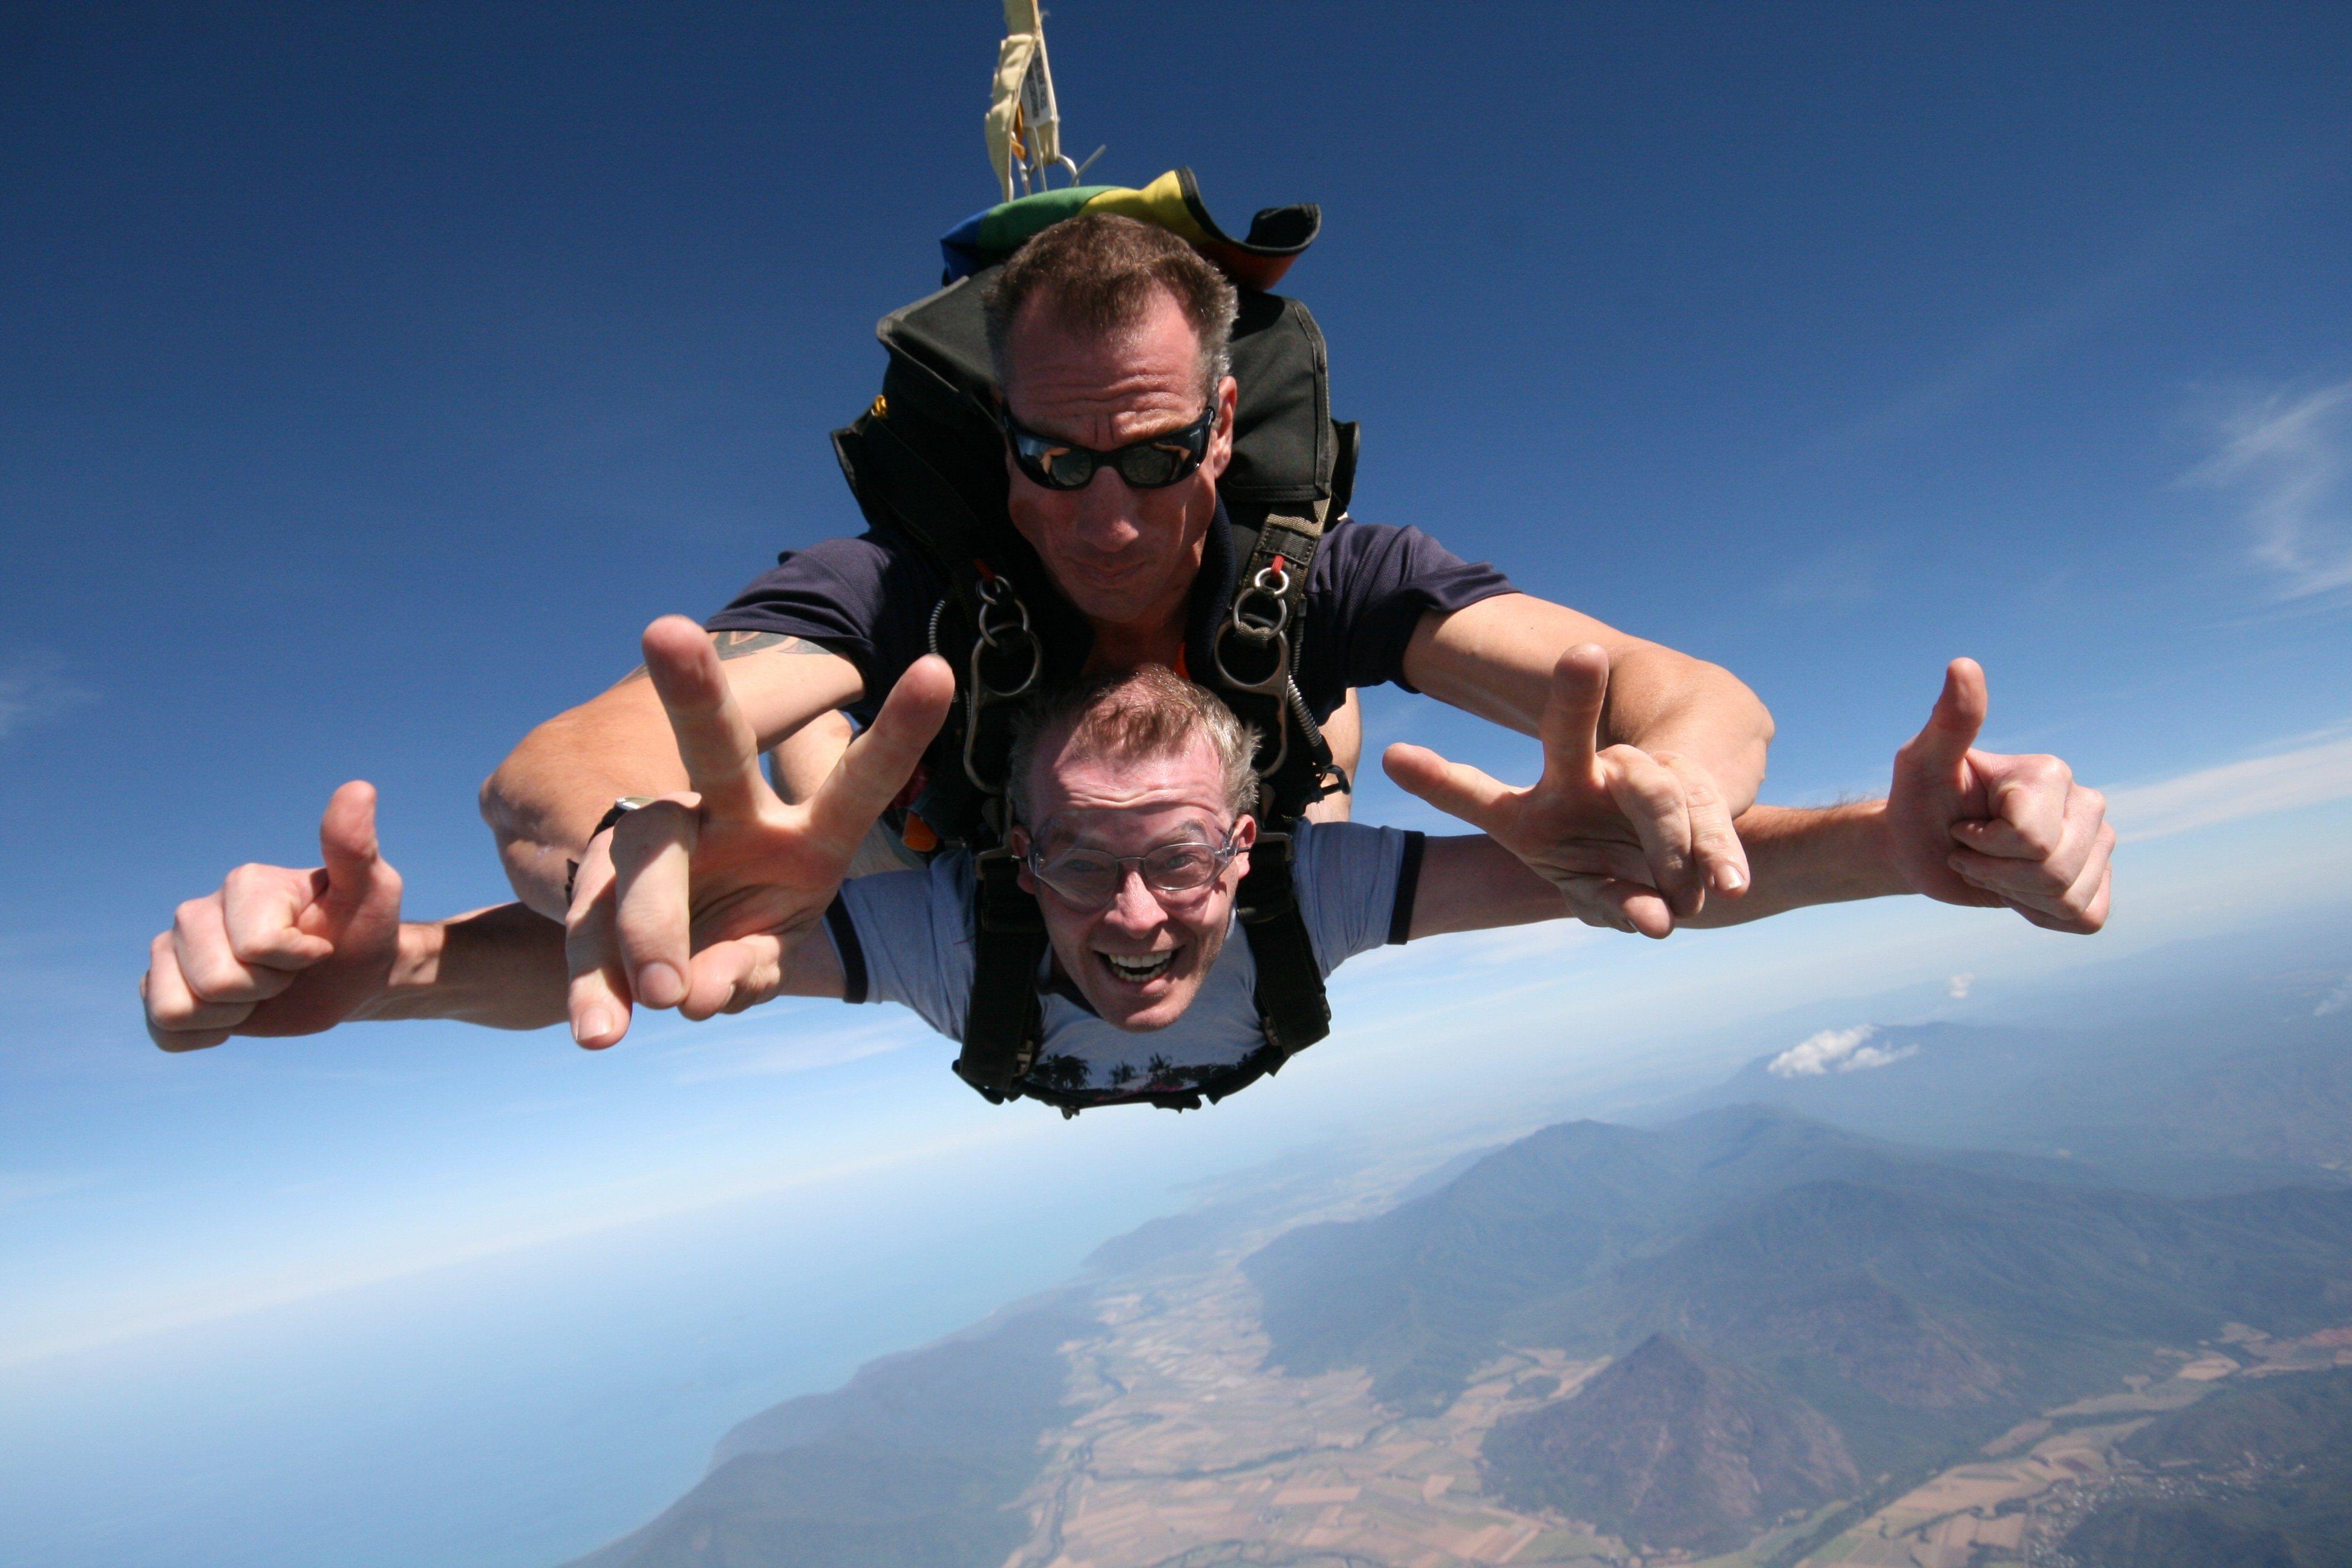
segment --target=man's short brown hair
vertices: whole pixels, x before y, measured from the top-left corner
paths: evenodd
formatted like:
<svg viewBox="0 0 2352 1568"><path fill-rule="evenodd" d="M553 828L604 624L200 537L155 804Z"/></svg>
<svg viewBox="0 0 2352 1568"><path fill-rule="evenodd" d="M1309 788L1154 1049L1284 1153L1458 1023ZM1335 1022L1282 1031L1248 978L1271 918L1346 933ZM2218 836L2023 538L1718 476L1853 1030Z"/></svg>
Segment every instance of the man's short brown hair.
<svg viewBox="0 0 2352 1568"><path fill-rule="evenodd" d="M1142 321L1160 289L1172 295L1200 339L1204 387L1212 393L1229 372L1231 337L1238 305L1236 291L1225 276L1180 238L1162 228L1116 214L1084 214L1054 225L1031 237L1009 259L989 287L984 307L992 367L1000 388L1008 384L1005 344L1013 322L1031 298L1040 298L1058 323L1094 336L1108 335L1134 326Z"/></svg>
<svg viewBox="0 0 2352 1568"><path fill-rule="evenodd" d="M1235 818L1254 809L1258 791L1253 764L1257 737L1218 696L1160 665L1146 665L1129 672L1097 676L1030 704L1017 718L1007 776L1013 820L1034 830L1034 774L1039 753L1048 742L1066 738L1068 753L1117 760L1140 760L1181 754L1198 738L1207 739L1219 758L1226 808Z"/></svg>

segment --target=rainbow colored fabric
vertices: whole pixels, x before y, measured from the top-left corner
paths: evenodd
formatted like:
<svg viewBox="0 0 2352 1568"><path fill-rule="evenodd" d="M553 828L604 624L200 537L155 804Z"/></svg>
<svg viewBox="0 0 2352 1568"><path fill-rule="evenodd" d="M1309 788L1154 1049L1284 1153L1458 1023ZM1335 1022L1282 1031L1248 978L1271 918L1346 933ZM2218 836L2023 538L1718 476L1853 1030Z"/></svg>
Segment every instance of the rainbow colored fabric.
<svg viewBox="0 0 2352 1568"><path fill-rule="evenodd" d="M1307 204L1260 210L1254 217L1246 237L1236 241L1218 226L1200 196L1192 170L1181 168L1167 173L1142 188L1085 184L1041 193L994 205L970 217L941 237L948 282L1003 260L1028 238L1054 224L1084 212L1112 212L1158 225L1187 241L1244 289L1270 289L1319 232L1319 207Z"/></svg>

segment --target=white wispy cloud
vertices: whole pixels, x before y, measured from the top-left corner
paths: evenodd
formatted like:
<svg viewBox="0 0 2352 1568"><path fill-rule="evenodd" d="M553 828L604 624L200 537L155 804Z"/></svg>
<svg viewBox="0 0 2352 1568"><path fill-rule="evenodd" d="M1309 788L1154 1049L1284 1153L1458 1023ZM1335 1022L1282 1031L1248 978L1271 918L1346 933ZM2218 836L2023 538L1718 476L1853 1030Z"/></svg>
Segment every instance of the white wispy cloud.
<svg viewBox="0 0 2352 1568"><path fill-rule="evenodd" d="M91 1185L97 1178L87 1173L53 1172L0 1172L0 1212L32 1204Z"/></svg>
<svg viewBox="0 0 2352 1568"><path fill-rule="evenodd" d="M2313 1016L2327 1016L2352 1009L2352 974L2348 974L2315 1005Z"/></svg>
<svg viewBox="0 0 2352 1568"><path fill-rule="evenodd" d="M1841 1030L1822 1030L1776 1056L1766 1069L1775 1077L1790 1079L1882 1068L1915 1056L1920 1048L1916 1044L1890 1048L1867 1044L1878 1032L1875 1026L1865 1024Z"/></svg>
<svg viewBox="0 0 2352 1568"><path fill-rule="evenodd" d="M2146 840L2247 817L2352 797L2352 735L2338 736L2162 780L2107 792L2108 815L2125 842Z"/></svg>
<svg viewBox="0 0 2352 1568"><path fill-rule="evenodd" d="M51 651L35 650L0 663L0 740L4 740L88 700L92 694L69 679L65 660Z"/></svg>
<svg viewBox="0 0 2352 1568"><path fill-rule="evenodd" d="M1951 975L1947 982L1947 994L1952 1000L1964 1000L1969 995L1977 977L1973 973L1965 972Z"/></svg>
<svg viewBox="0 0 2352 1568"><path fill-rule="evenodd" d="M2252 552L2255 563L2273 575L2279 599L2303 601L2352 588L2352 379L2312 391L2242 395L2215 422L2216 450L2186 476L2188 482L2217 489L2232 497L2252 538Z"/></svg>
<svg viewBox="0 0 2352 1568"><path fill-rule="evenodd" d="M1793 608L1850 609L1874 603L1885 589L1886 551L1884 546L1865 542L1845 542L1787 568L1773 585L1774 597L1782 605Z"/></svg>
<svg viewBox="0 0 2352 1568"><path fill-rule="evenodd" d="M745 1027L728 1030L719 1019L699 1026L712 1035L680 1046L667 1053L681 1063L676 1081L687 1084L737 1078L782 1076L818 1069L928 1044L945 1048L950 1045L903 1012L892 1009L872 1021L822 1029L779 1027L780 1019L744 1014Z"/></svg>

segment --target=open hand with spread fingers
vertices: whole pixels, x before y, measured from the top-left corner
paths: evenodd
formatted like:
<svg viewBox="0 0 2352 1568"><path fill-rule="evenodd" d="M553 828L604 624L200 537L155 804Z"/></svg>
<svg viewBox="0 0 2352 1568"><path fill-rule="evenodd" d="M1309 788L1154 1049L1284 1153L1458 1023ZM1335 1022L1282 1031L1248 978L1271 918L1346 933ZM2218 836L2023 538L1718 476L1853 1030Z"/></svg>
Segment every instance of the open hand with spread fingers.
<svg viewBox="0 0 2352 1568"><path fill-rule="evenodd" d="M1662 938L1703 908L1709 889L1736 897L1750 881L1747 859L1723 797L1706 772L1675 754L1600 743L1609 681L1609 655L1596 645L1582 645L1560 656L1539 730L1545 764L1539 781L1527 789L1511 789L1474 767L1448 761L1424 747L1393 744L1383 756L1387 773L1402 788L1483 830L1560 889L1572 914L1592 924Z"/></svg>
<svg viewBox="0 0 2352 1568"><path fill-rule="evenodd" d="M2036 925L2069 933L2095 933L2109 915L2114 828L2105 821L2105 797L2075 782L2069 765L2056 756L1993 754L1973 746L1990 709L1986 679L1975 660L1954 659L1927 724L1896 755L1885 817L1891 858L1913 890L1950 904L2011 908Z"/></svg>
<svg viewBox="0 0 2352 1568"><path fill-rule="evenodd" d="M373 787L357 781L344 784L331 800L320 826L323 866L305 869L249 863L232 871L217 891L178 907L173 929L155 937L141 987L150 1037L165 1051L186 1051L216 1046L232 1036L289 1036L318 1033L341 1022L381 993L398 956L402 885L399 875L381 856L375 827Z"/></svg>
<svg viewBox="0 0 2352 1568"><path fill-rule="evenodd" d="M646 668L668 716L691 788L631 810L592 841L579 866L567 926L571 1023L579 1045L603 1049L625 1035L633 1004L670 1009L698 1019L746 1006L775 992L785 948L822 919L865 835L909 779L953 700L954 678L945 660L929 656L908 668L868 728L852 742L823 785L803 805L784 803L761 771L757 737L738 708L706 632L685 617L667 616L648 626L643 641Z"/></svg>

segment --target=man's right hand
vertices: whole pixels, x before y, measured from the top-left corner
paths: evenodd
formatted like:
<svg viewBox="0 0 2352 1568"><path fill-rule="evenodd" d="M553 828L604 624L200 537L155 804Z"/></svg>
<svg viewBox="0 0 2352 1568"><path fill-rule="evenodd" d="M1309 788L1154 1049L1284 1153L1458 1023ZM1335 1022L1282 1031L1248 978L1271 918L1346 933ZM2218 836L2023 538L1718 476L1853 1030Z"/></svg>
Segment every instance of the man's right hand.
<svg viewBox="0 0 2352 1568"><path fill-rule="evenodd" d="M1554 667L1551 692L1538 729L1545 761L1540 779L1526 790L1512 790L1475 767L1448 761L1429 749L1400 743L1387 749L1383 766L1401 788L1481 829L1558 888L1572 914L1589 923L1662 938L1703 909L1712 868L1738 868L1737 888L1748 886L1747 861L1720 795L1704 772L1668 753L1654 755L1631 745L1601 745L1601 731L1610 678L1609 655L1598 645L1581 645L1564 653Z"/></svg>
<svg viewBox="0 0 2352 1568"><path fill-rule="evenodd" d="M785 803L761 770L759 739L740 710L706 633L688 619L668 616L648 626L643 641L646 668L667 715L691 788L627 813L583 856L567 922L571 1020L575 1041L589 1049L607 1047L624 1037L633 1004L670 1008L698 1019L742 1005L773 974L782 946L821 919L866 832L909 779L953 701L955 678L944 660L929 657L909 667L868 729L852 743L824 784L803 805Z"/></svg>
<svg viewBox="0 0 2352 1568"><path fill-rule="evenodd" d="M593 827L617 796L661 796L688 788L670 726L657 694L642 669L587 701L535 727L484 783L480 805L519 899L556 922L563 921L569 907L567 868L583 858ZM855 664L802 638L779 634L728 630L709 635L737 701L752 727L771 747L799 734L822 716L863 700L865 686Z"/></svg>
<svg viewBox="0 0 2352 1568"><path fill-rule="evenodd" d="M155 937L141 987L151 1037L164 1050L179 1052L217 1046L232 1035L291 1037L330 1029L383 992L398 954L402 879L381 856L374 826L373 786L355 780L336 791L320 822L323 866L303 869L248 863L231 871L219 890L179 906L173 929Z"/></svg>

